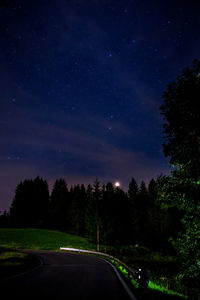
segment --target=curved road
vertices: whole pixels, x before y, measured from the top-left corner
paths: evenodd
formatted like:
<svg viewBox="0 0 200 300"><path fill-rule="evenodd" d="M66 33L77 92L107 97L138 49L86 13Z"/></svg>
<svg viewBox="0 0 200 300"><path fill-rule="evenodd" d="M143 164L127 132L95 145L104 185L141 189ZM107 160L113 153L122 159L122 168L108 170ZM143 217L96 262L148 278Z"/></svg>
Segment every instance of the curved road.
<svg viewBox="0 0 200 300"><path fill-rule="evenodd" d="M39 267L1 283L0 293L5 295L2 299L36 299L86 299L111 299L116 300L121 299L126 300L130 299L127 293L120 282L111 266L101 259L95 257L83 255L52 251L25 251L36 255L43 262Z"/></svg>

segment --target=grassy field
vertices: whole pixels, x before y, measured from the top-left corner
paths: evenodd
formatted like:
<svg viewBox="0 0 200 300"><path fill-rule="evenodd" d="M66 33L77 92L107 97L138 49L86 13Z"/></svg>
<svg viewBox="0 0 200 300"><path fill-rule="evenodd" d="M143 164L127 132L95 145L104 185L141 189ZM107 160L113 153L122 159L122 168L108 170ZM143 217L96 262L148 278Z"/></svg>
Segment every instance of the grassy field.
<svg viewBox="0 0 200 300"><path fill-rule="evenodd" d="M21 249L54 250L58 250L62 247L69 247L83 249L91 250L95 250L95 246L88 242L89 241L85 238L69 234L57 231L37 229L14 229L10 228L6 229L2 228L0 231L0 246L2 247L16 249Z"/></svg>

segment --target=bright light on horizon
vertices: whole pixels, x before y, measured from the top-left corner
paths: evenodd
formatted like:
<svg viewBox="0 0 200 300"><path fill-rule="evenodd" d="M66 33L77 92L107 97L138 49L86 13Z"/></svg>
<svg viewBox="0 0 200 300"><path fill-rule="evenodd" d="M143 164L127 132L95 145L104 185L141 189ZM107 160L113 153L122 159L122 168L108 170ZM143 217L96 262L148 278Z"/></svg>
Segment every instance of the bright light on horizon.
<svg viewBox="0 0 200 300"><path fill-rule="evenodd" d="M117 181L116 183L115 181L115 185L114 183L115 187L120 187L120 183Z"/></svg>

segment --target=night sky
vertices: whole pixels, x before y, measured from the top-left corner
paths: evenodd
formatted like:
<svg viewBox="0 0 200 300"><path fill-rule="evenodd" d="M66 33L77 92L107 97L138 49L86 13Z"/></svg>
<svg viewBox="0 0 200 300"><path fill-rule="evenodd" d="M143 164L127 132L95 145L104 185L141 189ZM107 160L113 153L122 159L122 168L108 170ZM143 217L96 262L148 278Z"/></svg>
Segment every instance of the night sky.
<svg viewBox="0 0 200 300"><path fill-rule="evenodd" d="M125 191L132 176L140 183L142 179L147 183L161 173L168 174L169 164L162 151L163 136L162 127L163 121L159 111L163 93L170 82L176 79L184 67L191 66L193 59L200 57L200 1L102 0L1 1L0 6L0 210L9 209L17 183L26 178L33 178L38 175L47 180L51 188L56 179L64 178L69 185L81 183L93 183L97 176L102 183L119 181Z"/></svg>

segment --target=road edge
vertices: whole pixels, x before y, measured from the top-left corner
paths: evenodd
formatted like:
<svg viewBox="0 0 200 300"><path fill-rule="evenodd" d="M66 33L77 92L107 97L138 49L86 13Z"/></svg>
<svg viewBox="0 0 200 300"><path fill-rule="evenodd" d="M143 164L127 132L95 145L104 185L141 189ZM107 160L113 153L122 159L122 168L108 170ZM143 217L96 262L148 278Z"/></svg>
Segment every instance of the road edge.
<svg viewBox="0 0 200 300"><path fill-rule="evenodd" d="M119 272L114 265L105 259L99 257L100 259L104 261L112 267L119 280L126 291L130 298L130 299L134 300L138 300L137 299L134 295L131 290L125 282L123 278L122 277Z"/></svg>

